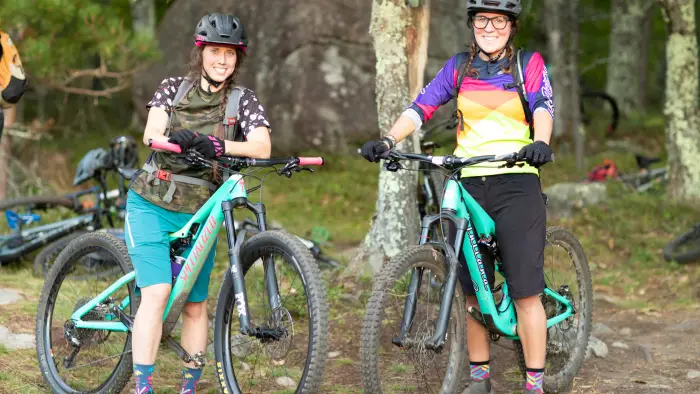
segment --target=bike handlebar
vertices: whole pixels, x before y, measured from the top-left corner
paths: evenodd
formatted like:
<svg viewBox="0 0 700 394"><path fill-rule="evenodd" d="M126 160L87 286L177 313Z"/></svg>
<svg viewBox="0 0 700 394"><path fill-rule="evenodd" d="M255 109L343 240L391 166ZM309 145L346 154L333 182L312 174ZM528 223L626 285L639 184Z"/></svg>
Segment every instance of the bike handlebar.
<svg viewBox="0 0 700 394"><path fill-rule="evenodd" d="M391 150L381 156L382 159L388 159L391 161L406 160L426 162L435 165L450 168L462 167L487 162L493 162L506 161L505 166L513 166L520 160L517 152L513 152L499 155L485 155L466 158L458 157L453 155L439 156L426 155L400 152Z"/></svg>
<svg viewBox="0 0 700 394"><path fill-rule="evenodd" d="M295 157L281 158L261 159L227 156L221 156L215 160L232 167L268 167L276 165L289 165L308 166L313 165L320 166L324 164L324 159L321 157ZM167 142L159 141L149 140L149 147L153 149L158 149L173 153L182 153L182 149L179 145ZM197 158L207 160L200 157Z"/></svg>

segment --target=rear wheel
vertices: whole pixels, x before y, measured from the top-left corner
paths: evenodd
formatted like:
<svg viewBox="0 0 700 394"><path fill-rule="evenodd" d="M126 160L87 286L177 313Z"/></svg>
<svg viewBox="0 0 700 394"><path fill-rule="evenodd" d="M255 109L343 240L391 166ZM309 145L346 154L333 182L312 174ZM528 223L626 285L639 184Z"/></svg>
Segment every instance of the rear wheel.
<svg viewBox="0 0 700 394"><path fill-rule="evenodd" d="M297 238L283 231L265 231L252 236L243 246L240 253L248 302L248 310L241 310L237 305L231 272L227 271L217 302L214 329L214 343L218 377L223 392L240 393L264 392L287 393L314 393L320 391L328 346L328 307L325 288L317 265L309 251ZM269 259L274 260L280 306L271 311L266 280L265 263ZM253 327L263 329L276 335L264 338L242 335L238 317L240 313L246 313Z"/></svg>
<svg viewBox="0 0 700 394"><path fill-rule="evenodd" d="M560 227L547 228L544 269L546 286L569 300L575 308L575 315L549 328L547 332L547 348L544 377L544 391L548 393L556 393L565 391L578 373L583 364L589 341L592 317L592 286L590 272L584 250L573 234ZM548 319L561 313L561 305L552 298L543 294L541 297ZM524 354L521 342L515 341L521 373L525 376L526 368Z"/></svg>
<svg viewBox="0 0 700 394"><path fill-rule="evenodd" d="M581 93L581 99L580 104L582 121L586 127L591 126L597 128L603 128L605 137L611 137L615 132L618 126L619 120L619 108L615 99L605 92L593 91L590 91Z"/></svg>
<svg viewBox="0 0 700 394"><path fill-rule="evenodd" d="M700 223L691 230L673 240L664 247L663 254L666 261L674 261L683 264L700 261Z"/></svg>
<svg viewBox="0 0 700 394"><path fill-rule="evenodd" d="M426 348L426 340L434 336L446 273L445 257L440 251L428 246L414 246L394 258L384 267L375 283L368 303L362 330L361 359L361 373L366 393L416 392L421 393L456 393L460 385L460 377L464 369L465 351L465 304L460 285L456 286L444 348L439 352ZM392 342L392 338L399 337L406 299L409 294L409 285L414 272L418 275L419 283L416 308L412 324L404 340L402 349Z"/></svg>
<svg viewBox="0 0 700 394"><path fill-rule="evenodd" d="M39 302L36 323L36 339L39 367L46 382L54 393L120 393L129 381L132 372L131 333L81 328L76 328L71 316L74 311L86 304L123 275L133 270L125 244L111 235L99 232L94 232L82 236L69 243L54 263L45 282ZM116 308L122 308L124 313L133 316L139 306L132 282L114 291L108 299L98 304L81 319L85 321L118 321ZM105 260L112 261L119 271L110 277L91 278L83 281L75 281L71 278L76 272L84 269L85 265L81 260L94 253L102 255ZM123 302L129 296L130 303Z"/></svg>

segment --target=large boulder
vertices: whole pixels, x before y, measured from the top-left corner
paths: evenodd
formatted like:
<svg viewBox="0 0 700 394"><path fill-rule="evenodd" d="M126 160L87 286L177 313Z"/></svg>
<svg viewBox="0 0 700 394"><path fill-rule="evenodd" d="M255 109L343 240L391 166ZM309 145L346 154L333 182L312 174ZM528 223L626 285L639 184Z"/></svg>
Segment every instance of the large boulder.
<svg viewBox="0 0 700 394"><path fill-rule="evenodd" d="M549 217L570 217L575 211L587 206L594 205L604 201L607 194L606 184L597 182L591 183L557 183L544 190L548 197L547 212Z"/></svg>
<svg viewBox="0 0 700 394"><path fill-rule="evenodd" d="M375 57L369 30L372 1L320 0L299 1L287 0L228 1L220 0L177 0L169 9L160 23L157 34L164 58L134 77L134 102L144 116L146 104L163 78L185 74L193 41L193 28L202 16L213 11L230 13L240 17L249 33L250 49L238 82L255 90L266 109L272 124L275 151L280 152L295 152L301 149L316 149L326 152L352 152L350 145L378 135L375 96ZM446 60L457 51L466 38L463 0L445 0L434 5L431 26L430 57L425 78L432 78Z"/></svg>

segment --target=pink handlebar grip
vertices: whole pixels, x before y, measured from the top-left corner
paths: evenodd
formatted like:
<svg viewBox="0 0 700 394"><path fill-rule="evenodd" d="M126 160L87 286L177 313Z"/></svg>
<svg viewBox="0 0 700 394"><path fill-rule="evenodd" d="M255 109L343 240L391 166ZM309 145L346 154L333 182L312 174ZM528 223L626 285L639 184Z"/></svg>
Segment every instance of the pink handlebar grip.
<svg viewBox="0 0 700 394"><path fill-rule="evenodd" d="M324 162L322 157L299 157L299 165L303 166L308 165L319 165L317 166L323 165L323 161Z"/></svg>
<svg viewBox="0 0 700 394"><path fill-rule="evenodd" d="M154 149L157 149L175 153L182 153L181 148L179 145L167 142L156 141L150 140L149 142L149 146Z"/></svg>

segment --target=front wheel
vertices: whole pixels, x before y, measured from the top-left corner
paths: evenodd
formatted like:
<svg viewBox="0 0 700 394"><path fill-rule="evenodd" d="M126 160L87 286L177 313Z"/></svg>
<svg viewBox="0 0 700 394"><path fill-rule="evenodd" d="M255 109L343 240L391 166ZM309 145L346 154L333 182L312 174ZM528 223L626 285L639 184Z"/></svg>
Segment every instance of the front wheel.
<svg viewBox="0 0 700 394"><path fill-rule="evenodd" d="M373 287L371 296L368 302L362 330L361 354L361 374L366 393L388 393L405 392L428 393L457 393L460 385L460 377L464 369L465 351L465 300L459 283L457 283L450 313L444 347L439 352L426 346L427 340L435 335L442 295L445 289L446 267L445 256L439 251L429 246L414 246L392 259L382 270ZM403 347L397 347L391 338L398 338L401 330L405 306L412 303L408 296L414 296L415 307L412 321L403 340Z"/></svg>
<svg viewBox="0 0 700 394"><path fill-rule="evenodd" d="M317 265L308 249L295 237L283 231L265 231L250 238L241 248L240 257L248 300L248 310L238 308L231 273L228 269L217 300L214 330L214 339L217 374L223 392L236 393L263 392L315 393L320 391L328 346L328 307L325 288ZM272 261L278 290L280 306L271 310L268 289L266 262ZM242 334L238 316L246 312L252 327L277 334L259 338Z"/></svg>
<svg viewBox="0 0 700 394"><path fill-rule="evenodd" d="M544 378L544 392L549 393L557 393L565 391L579 371L583 364L588 346L592 319L592 282L586 256L582 247L576 237L564 228L552 227L546 231L546 245L544 253L544 271L546 286L569 300L575 308L575 315L547 329L547 345ZM552 298L543 294L541 298L548 319L561 313L563 307ZM525 376L526 372L525 358L521 342L515 341L521 373Z"/></svg>

